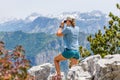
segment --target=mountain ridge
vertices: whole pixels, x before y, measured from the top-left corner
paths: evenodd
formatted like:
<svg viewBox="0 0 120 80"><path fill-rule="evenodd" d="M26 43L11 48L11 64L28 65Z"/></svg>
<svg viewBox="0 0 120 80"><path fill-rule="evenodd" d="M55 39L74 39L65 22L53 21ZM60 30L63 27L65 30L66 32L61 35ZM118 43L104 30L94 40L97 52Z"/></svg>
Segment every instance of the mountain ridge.
<svg viewBox="0 0 120 80"><path fill-rule="evenodd" d="M91 12L82 13L78 12L66 12L62 13L58 16L51 16L47 15L49 16L44 16L40 14L34 13L27 17L23 20L24 19L19 19L13 20L0 24L0 31L9 32L17 31L22 30L23 32L32 33L36 33L43 32L53 34L55 33L61 21L65 19L68 16L74 16L76 19L76 25L80 27L81 32L88 33L93 33L97 32L98 29L101 29L103 32L103 26L106 25L107 25L107 21L108 19L105 14L99 11L93 11ZM32 18L32 20L28 20L30 19Z"/></svg>

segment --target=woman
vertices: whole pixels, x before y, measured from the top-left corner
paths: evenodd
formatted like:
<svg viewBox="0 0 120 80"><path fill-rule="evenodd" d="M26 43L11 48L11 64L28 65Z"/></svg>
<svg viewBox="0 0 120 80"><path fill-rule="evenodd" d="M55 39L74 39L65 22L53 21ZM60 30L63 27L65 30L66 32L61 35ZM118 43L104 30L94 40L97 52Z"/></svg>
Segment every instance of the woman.
<svg viewBox="0 0 120 80"><path fill-rule="evenodd" d="M65 60L70 59L71 63L71 66L78 64L78 59L80 58L80 54L78 50L79 50L78 38L79 34L79 27L75 26L75 20L73 18L69 17L67 17L67 19L63 22L61 24L56 34L58 37L63 37L64 42L65 44L64 51L60 54L54 58L54 62L57 74L57 77L60 77L61 75L59 62ZM63 25L66 24L66 26Z"/></svg>

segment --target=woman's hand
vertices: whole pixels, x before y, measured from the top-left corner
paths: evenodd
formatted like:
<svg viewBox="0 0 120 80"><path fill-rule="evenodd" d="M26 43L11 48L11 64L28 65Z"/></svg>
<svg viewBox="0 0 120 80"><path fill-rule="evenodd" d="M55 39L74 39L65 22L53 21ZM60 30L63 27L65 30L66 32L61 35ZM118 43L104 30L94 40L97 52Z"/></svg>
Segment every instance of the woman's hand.
<svg viewBox="0 0 120 80"><path fill-rule="evenodd" d="M64 22L61 22L60 27L60 28L64 28Z"/></svg>
<svg viewBox="0 0 120 80"><path fill-rule="evenodd" d="M58 37L62 37L63 36L62 31L62 30L64 27L64 22L61 22L60 26L56 34Z"/></svg>

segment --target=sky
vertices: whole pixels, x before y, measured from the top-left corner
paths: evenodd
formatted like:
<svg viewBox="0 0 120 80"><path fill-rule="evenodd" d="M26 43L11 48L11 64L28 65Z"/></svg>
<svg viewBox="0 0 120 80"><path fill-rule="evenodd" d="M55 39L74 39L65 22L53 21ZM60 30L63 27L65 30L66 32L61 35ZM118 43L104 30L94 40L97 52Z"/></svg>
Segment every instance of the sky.
<svg viewBox="0 0 120 80"><path fill-rule="evenodd" d="M49 14L56 15L57 15L63 12L72 12L76 11L83 12L89 12L93 10L99 10L103 12L104 13L108 14L110 11L116 14L118 14L119 11L117 10L115 5L117 4L115 3L120 3L120 0L0 0L0 19L3 18L15 17L16 18L24 18L33 13L37 13L45 15Z"/></svg>

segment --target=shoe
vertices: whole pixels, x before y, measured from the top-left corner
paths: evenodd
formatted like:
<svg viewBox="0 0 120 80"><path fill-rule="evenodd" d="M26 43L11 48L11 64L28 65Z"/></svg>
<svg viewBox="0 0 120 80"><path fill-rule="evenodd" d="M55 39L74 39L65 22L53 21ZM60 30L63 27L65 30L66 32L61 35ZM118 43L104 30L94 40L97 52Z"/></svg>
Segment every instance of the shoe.
<svg viewBox="0 0 120 80"><path fill-rule="evenodd" d="M52 76L52 80L62 80L62 76L60 75L54 75L56 76Z"/></svg>

